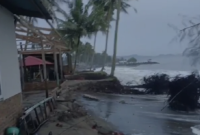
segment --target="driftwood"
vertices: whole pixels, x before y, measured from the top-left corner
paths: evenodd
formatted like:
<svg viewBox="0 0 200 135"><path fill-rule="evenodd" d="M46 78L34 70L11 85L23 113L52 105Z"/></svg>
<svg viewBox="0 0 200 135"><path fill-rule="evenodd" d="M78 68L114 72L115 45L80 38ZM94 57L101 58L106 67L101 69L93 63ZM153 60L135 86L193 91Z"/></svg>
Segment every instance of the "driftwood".
<svg viewBox="0 0 200 135"><path fill-rule="evenodd" d="M96 97L91 95L85 94L82 96L87 99L98 101L100 100Z"/></svg>

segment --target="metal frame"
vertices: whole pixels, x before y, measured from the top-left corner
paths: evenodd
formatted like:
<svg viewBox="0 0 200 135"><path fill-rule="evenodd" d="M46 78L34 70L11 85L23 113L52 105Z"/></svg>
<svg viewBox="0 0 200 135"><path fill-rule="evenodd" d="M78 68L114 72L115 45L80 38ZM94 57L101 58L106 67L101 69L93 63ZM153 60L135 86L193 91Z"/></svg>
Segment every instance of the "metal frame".
<svg viewBox="0 0 200 135"><path fill-rule="evenodd" d="M56 107L56 103L54 98L52 97L50 97L45 99L31 107L26 110L23 115L19 120L17 126L20 130L22 133L20 134L27 135L34 135L40 128L40 127L48 121L48 108L52 113Z"/></svg>

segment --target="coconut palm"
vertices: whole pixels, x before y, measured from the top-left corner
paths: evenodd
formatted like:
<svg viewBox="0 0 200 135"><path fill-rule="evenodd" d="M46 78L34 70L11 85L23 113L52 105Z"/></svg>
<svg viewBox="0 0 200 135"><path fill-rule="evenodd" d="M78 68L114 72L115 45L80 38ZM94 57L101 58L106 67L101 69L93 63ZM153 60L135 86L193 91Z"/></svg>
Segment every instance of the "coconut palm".
<svg viewBox="0 0 200 135"><path fill-rule="evenodd" d="M75 38L77 38L76 51L74 66L74 71L76 68L77 58L78 50L80 42L81 37L85 36L89 37L98 31L99 27L99 22L101 18L98 18L98 16L101 16L102 12L102 11L89 12L90 5L89 1L86 5L84 5L82 0L70 0L72 1L68 1L69 10L70 10L69 14L66 16L65 17L66 20L60 20L59 26L59 30L61 34L65 36L69 36Z"/></svg>
<svg viewBox="0 0 200 135"><path fill-rule="evenodd" d="M113 19L112 17L114 13L114 10L117 9L117 4L118 6L117 1L119 0L90 0L92 1L95 8L96 9L104 9L105 14L104 15L104 19L107 24L108 27L107 27L105 31L106 35L105 50L104 57L102 65L102 69L100 70L103 70L105 65L106 59L107 50L108 46L109 30L110 23ZM127 2L130 0L121 0L120 6L120 10L125 13L127 13L127 8L131 7L130 6Z"/></svg>
<svg viewBox="0 0 200 135"><path fill-rule="evenodd" d="M83 53L84 58L83 56L84 60L84 62L87 64L89 64L89 61L91 61L91 55L92 57L95 52L92 46L89 42L86 42L84 46Z"/></svg>
<svg viewBox="0 0 200 135"><path fill-rule="evenodd" d="M97 31L98 32L94 33L94 42L93 47L95 53L96 44L96 41L97 35L99 31L103 33L105 33L107 28L108 28L109 24L105 21L105 13L104 8L98 7L97 8L94 4L92 11L93 10L92 12L100 12L99 16L98 17L98 21L96 25L97 25ZM91 66L90 64L91 68L93 66L94 56L94 52L91 59ZM93 5L92 2L93 1L88 2Z"/></svg>
<svg viewBox="0 0 200 135"><path fill-rule="evenodd" d="M116 22L115 31L114 44L113 57L111 71L110 75L113 76L114 76L116 61L116 57L117 49L117 45L118 31L119 24L120 14L120 10L121 0L118 0L117 13Z"/></svg>
<svg viewBox="0 0 200 135"><path fill-rule="evenodd" d="M57 24L60 19L56 16L58 15L55 14L59 13L64 16L67 17L67 15L66 11L61 8L60 5L67 4L68 4L68 0L44 0L42 1L44 5L47 9L51 15L53 19L53 22L54 20Z"/></svg>

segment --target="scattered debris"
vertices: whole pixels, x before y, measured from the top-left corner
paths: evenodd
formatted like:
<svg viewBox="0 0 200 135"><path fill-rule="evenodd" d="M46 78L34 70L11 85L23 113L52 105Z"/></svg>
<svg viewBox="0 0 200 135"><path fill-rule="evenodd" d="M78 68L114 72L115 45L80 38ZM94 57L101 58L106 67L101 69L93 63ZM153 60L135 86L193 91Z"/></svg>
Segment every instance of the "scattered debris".
<svg viewBox="0 0 200 135"><path fill-rule="evenodd" d="M91 95L85 94L82 96L87 99L98 101L100 100L98 98Z"/></svg>

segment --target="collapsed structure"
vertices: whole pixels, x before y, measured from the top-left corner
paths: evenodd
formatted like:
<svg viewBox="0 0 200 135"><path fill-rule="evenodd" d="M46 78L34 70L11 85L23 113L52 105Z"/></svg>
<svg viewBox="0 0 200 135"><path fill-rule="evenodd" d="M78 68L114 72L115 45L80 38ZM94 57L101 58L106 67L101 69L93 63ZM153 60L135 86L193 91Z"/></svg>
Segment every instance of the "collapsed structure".
<svg viewBox="0 0 200 135"><path fill-rule="evenodd" d="M18 117L22 114L23 109L22 108L22 86L20 80L20 71L19 66L18 52L16 44L16 38L40 45L41 50L34 50L38 52L42 55L43 62L45 59L45 48L49 49L46 51L57 51L61 52L67 49L65 44L56 32L52 29L48 29L51 33L47 34L42 33L41 28L34 27L34 26L26 22L26 21L22 16L41 18L47 20L52 19L51 15L47 9L45 8L44 3L40 0L29 0L31 1L23 0L1 0L0 3L0 48L1 46L0 53L0 135L2 135L4 131L7 127L14 126ZM21 55L22 54L32 50L27 50L27 45L19 51ZM32 33L26 35L18 33L24 33ZM46 70L45 64L43 64L43 69ZM44 72L44 80L46 80L46 75Z"/></svg>

